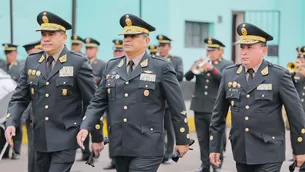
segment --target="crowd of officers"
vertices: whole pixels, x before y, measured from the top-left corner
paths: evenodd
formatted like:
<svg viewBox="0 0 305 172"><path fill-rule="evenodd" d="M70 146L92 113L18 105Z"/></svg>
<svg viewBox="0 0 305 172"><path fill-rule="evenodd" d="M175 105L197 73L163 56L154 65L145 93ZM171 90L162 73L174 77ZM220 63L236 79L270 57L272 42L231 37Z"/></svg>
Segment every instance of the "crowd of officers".
<svg viewBox="0 0 305 172"><path fill-rule="evenodd" d="M9 74L19 84L8 106L6 126L6 137L12 148L11 159L19 159L22 134L22 124L26 123L29 140L29 172L46 171L51 172L70 171L75 159L75 149L82 147L82 156L80 161L87 161L92 152L97 159L103 147L103 118L107 118L107 127L110 139L109 152L111 162L103 169L115 169L119 172L156 171L161 163L168 164L172 163L171 157L174 151L179 151L181 158L187 152L190 138L187 122L186 110L179 83L185 78L188 82L195 77L195 88L190 109L194 111L196 131L200 148L201 165L195 172L209 172L211 166L214 172L220 172L223 161L223 153L226 147L225 120L229 107L232 115L232 128L229 135L238 172L260 172L267 171L274 172L279 171L284 160L285 148L285 133L280 107L285 106L290 126L293 152L298 166L302 165L305 159L305 123L304 116L305 64L304 60L305 48L297 48L297 70L290 74L287 70L263 59L267 51L267 41L274 39L271 35L254 25L247 23L240 24L237 29L240 39L236 44L241 48L241 64L236 64L223 58L225 45L219 40L212 38L205 38L206 56L196 61L188 72L183 73L183 62L181 57L170 55L172 39L161 34L156 37L159 45L149 45L150 39L148 34L156 29L135 15L127 14L121 17L120 22L123 30L120 34L124 36L124 40L114 39L113 58L106 63L97 57L99 42L93 38L82 38L77 35L72 35L72 52L65 45L66 36L65 31L71 29L71 25L55 14L45 11L37 16L41 40L23 46L29 55L24 63L17 60L17 44L3 44L6 61L1 62L0 67ZM8 149L2 158L9 158ZM91 136L91 151L89 145L89 132ZM81 52L83 44L87 52ZM0 148L5 144L2 137ZM150 53L146 53L147 47Z"/></svg>

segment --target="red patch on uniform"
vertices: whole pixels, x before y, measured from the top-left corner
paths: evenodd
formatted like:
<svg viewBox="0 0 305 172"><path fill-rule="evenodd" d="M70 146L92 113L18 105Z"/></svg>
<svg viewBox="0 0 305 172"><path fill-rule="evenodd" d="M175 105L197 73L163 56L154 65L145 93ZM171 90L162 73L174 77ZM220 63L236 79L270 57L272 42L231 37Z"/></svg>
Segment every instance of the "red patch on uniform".
<svg viewBox="0 0 305 172"><path fill-rule="evenodd" d="M216 67L215 70L213 73L213 75L219 74L219 71Z"/></svg>

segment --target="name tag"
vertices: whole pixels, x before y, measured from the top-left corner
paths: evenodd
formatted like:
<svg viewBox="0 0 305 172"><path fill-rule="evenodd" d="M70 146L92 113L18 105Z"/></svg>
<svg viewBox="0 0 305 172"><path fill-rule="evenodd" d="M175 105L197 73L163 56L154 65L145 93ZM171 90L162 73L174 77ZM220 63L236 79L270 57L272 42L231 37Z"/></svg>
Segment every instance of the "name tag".
<svg viewBox="0 0 305 172"><path fill-rule="evenodd" d="M59 72L59 77L66 77L73 76L73 66L64 66Z"/></svg>
<svg viewBox="0 0 305 172"><path fill-rule="evenodd" d="M298 76L294 76L295 81L296 80L299 80L301 78Z"/></svg>
<svg viewBox="0 0 305 172"><path fill-rule="evenodd" d="M272 90L272 84L260 84L257 88L257 90Z"/></svg>
<svg viewBox="0 0 305 172"><path fill-rule="evenodd" d="M150 74L142 73L140 76L140 80L143 81L155 82L156 80L156 74Z"/></svg>

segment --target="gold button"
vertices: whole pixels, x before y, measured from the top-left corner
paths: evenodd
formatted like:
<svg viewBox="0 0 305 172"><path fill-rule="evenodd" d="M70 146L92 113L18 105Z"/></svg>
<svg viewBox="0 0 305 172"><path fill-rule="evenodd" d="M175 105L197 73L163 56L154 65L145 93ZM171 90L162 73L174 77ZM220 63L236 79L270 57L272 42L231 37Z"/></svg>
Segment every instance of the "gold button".
<svg viewBox="0 0 305 172"><path fill-rule="evenodd" d="M110 84L107 85L110 86Z"/></svg>
<svg viewBox="0 0 305 172"><path fill-rule="evenodd" d="M181 133L185 132L185 128L181 127L180 130Z"/></svg>
<svg viewBox="0 0 305 172"><path fill-rule="evenodd" d="M125 93L124 96L127 97L128 97L128 93Z"/></svg>
<svg viewBox="0 0 305 172"><path fill-rule="evenodd" d="M153 131L153 128L150 128L151 131Z"/></svg>
<svg viewBox="0 0 305 172"><path fill-rule="evenodd" d="M304 102L304 99L301 99L301 102Z"/></svg>
<svg viewBox="0 0 305 172"><path fill-rule="evenodd" d="M126 106L124 106L124 110L127 110L128 107Z"/></svg>
<svg viewBox="0 0 305 172"><path fill-rule="evenodd" d="M102 118L101 116L100 121L103 121L103 117Z"/></svg>
<svg viewBox="0 0 305 172"><path fill-rule="evenodd" d="M207 73L207 76L210 76L210 73Z"/></svg>
<svg viewBox="0 0 305 172"><path fill-rule="evenodd" d="M303 141L302 137L298 137L297 140L298 142L302 142Z"/></svg>
<svg viewBox="0 0 305 172"><path fill-rule="evenodd" d="M302 134L305 134L305 130L304 127L301 131Z"/></svg>
<svg viewBox="0 0 305 172"><path fill-rule="evenodd" d="M204 95L207 95L209 93L205 92L204 91Z"/></svg>
<svg viewBox="0 0 305 172"><path fill-rule="evenodd" d="M250 95L248 94L247 93L246 98L250 98Z"/></svg>
<svg viewBox="0 0 305 172"><path fill-rule="evenodd" d="M303 91L302 95L305 96L305 93Z"/></svg>
<svg viewBox="0 0 305 172"><path fill-rule="evenodd" d="M148 85L145 85L145 88L148 88Z"/></svg>
<svg viewBox="0 0 305 172"><path fill-rule="evenodd" d="M207 78L206 82L208 83L209 81Z"/></svg>
<svg viewBox="0 0 305 172"><path fill-rule="evenodd" d="M63 84L66 84L66 82L63 82Z"/></svg>
<svg viewBox="0 0 305 172"><path fill-rule="evenodd" d="M49 119L49 117L45 117L45 121L48 121Z"/></svg>
<svg viewBox="0 0 305 172"><path fill-rule="evenodd" d="M186 137L188 140L190 138L190 134L187 134Z"/></svg>
<svg viewBox="0 0 305 172"><path fill-rule="evenodd" d="M46 92L45 97L47 97L48 99L49 95L48 92L47 94Z"/></svg>
<svg viewBox="0 0 305 172"><path fill-rule="evenodd" d="M244 108L249 109L249 106L248 105Z"/></svg>
<svg viewBox="0 0 305 172"><path fill-rule="evenodd" d="M210 139L211 140L215 139L214 138L211 134Z"/></svg>
<svg viewBox="0 0 305 172"><path fill-rule="evenodd" d="M100 125L98 123L96 126L95 124L95 129L99 130L100 129Z"/></svg>
<svg viewBox="0 0 305 172"><path fill-rule="evenodd" d="M49 84L49 82L46 82L47 87Z"/></svg>
<svg viewBox="0 0 305 172"><path fill-rule="evenodd" d="M124 83L127 85L130 83L128 81Z"/></svg>
<svg viewBox="0 0 305 172"><path fill-rule="evenodd" d="M6 117L9 118L11 114L9 112Z"/></svg>
<svg viewBox="0 0 305 172"><path fill-rule="evenodd" d="M262 98L264 98L264 95L262 95Z"/></svg>
<svg viewBox="0 0 305 172"><path fill-rule="evenodd" d="M34 83L32 82L31 80L30 84Z"/></svg>
<svg viewBox="0 0 305 172"><path fill-rule="evenodd" d="M205 89L209 88L207 87L209 86L205 86Z"/></svg>
<svg viewBox="0 0 305 172"><path fill-rule="evenodd" d="M185 118L184 121L186 124L188 122L187 118Z"/></svg>
<svg viewBox="0 0 305 172"><path fill-rule="evenodd" d="M77 125L76 121L74 124L75 125Z"/></svg>
<svg viewBox="0 0 305 172"><path fill-rule="evenodd" d="M83 119L84 121L86 118L86 116L84 116Z"/></svg>
<svg viewBox="0 0 305 172"><path fill-rule="evenodd" d="M48 109L48 105L45 105L45 109Z"/></svg>
<svg viewBox="0 0 305 172"><path fill-rule="evenodd" d="M272 137L273 141L275 138L273 135Z"/></svg>
<svg viewBox="0 0 305 172"><path fill-rule="evenodd" d="M249 130L249 128L245 128L245 131L248 132Z"/></svg>
<svg viewBox="0 0 305 172"><path fill-rule="evenodd" d="M249 117L245 117L245 120L249 120Z"/></svg>
<svg viewBox="0 0 305 172"><path fill-rule="evenodd" d="M126 122L127 122L127 118L124 118L123 121Z"/></svg>

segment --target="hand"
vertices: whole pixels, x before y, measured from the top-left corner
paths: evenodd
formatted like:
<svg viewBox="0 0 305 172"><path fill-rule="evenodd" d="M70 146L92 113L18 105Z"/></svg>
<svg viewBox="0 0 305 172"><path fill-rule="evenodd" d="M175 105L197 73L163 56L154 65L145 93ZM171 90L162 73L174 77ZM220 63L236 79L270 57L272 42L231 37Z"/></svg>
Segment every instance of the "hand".
<svg viewBox="0 0 305 172"><path fill-rule="evenodd" d="M104 143L102 142L98 143L92 143L91 148L94 153L95 156L98 156L100 152L104 149Z"/></svg>
<svg viewBox="0 0 305 172"><path fill-rule="evenodd" d="M87 137L88 135L88 130L82 129L82 131L81 129L77 135L77 142L80 147L84 150L85 148L83 144L83 143Z"/></svg>
<svg viewBox="0 0 305 172"><path fill-rule="evenodd" d="M204 67L205 70L210 71L214 68L213 67L210 63L206 62L208 63L205 63L203 67Z"/></svg>
<svg viewBox="0 0 305 172"><path fill-rule="evenodd" d="M221 163L220 157L220 153L218 153L212 152L214 153L210 153L209 157L210 159L210 163L215 166L219 166Z"/></svg>
<svg viewBox="0 0 305 172"><path fill-rule="evenodd" d="M12 148L13 144L12 137L16 135L16 128L13 126L8 126L5 132L5 136L7 141Z"/></svg>
<svg viewBox="0 0 305 172"><path fill-rule="evenodd" d="M189 145L188 144L186 145L178 145L175 147L175 151L178 151L181 158L184 156L189 149Z"/></svg>
<svg viewBox="0 0 305 172"><path fill-rule="evenodd" d="M295 159L297 163L297 167L299 167L303 165L305 161L305 154L301 154L303 155L295 155L294 158Z"/></svg>

